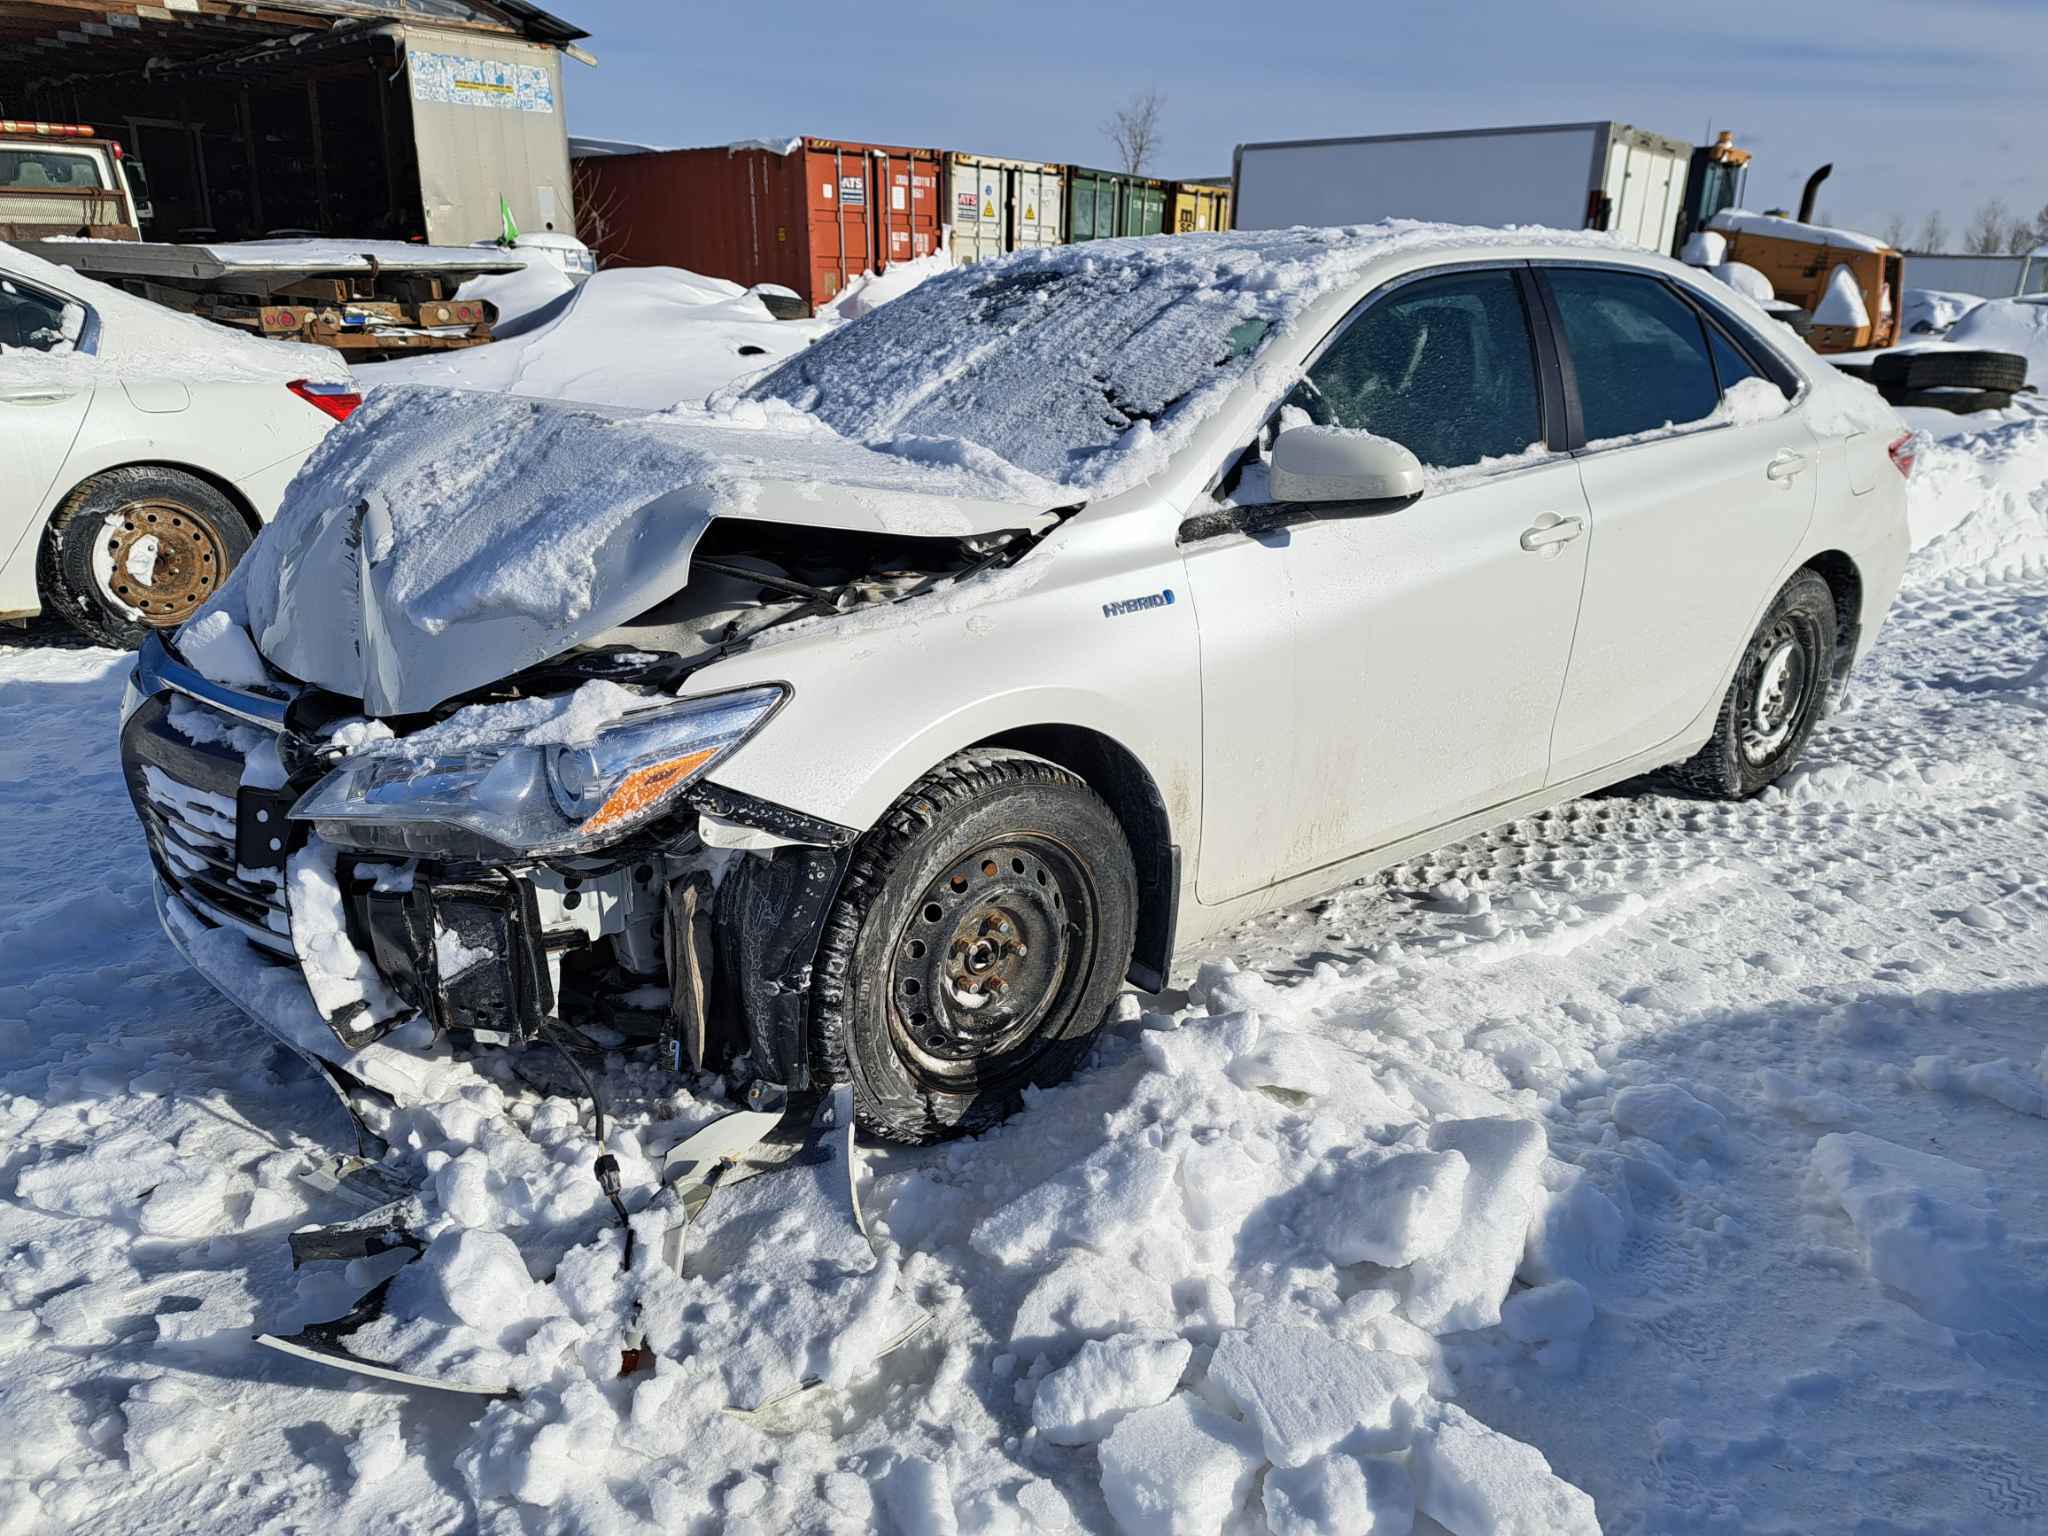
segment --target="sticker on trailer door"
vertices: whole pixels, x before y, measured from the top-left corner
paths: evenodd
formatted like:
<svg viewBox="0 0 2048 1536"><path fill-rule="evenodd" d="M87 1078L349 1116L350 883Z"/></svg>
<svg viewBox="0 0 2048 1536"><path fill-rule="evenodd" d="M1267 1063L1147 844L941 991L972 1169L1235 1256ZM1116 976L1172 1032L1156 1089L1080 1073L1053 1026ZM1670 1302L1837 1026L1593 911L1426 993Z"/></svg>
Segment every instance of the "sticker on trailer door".
<svg viewBox="0 0 2048 1536"><path fill-rule="evenodd" d="M979 219L979 199L977 193L971 190L958 192L956 199L956 217L963 221L973 221Z"/></svg>
<svg viewBox="0 0 2048 1536"><path fill-rule="evenodd" d="M866 189L864 178L857 176L842 176L839 181L839 196L842 206L864 206Z"/></svg>
<svg viewBox="0 0 2048 1536"><path fill-rule="evenodd" d="M413 99L425 103L451 104L527 112L552 114L555 110L553 81L548 71L542 67L412 49L406 52Z"/></svg>
<svg viewBox="0 0 2048 1536"><path fill-rule="evenodd" d="M984 185L982 193L983 203L981 216L985 219L995 219L997 215L993 187L993 183Z"/></svg>
<svg viewBox="0 0 2048 1536"><path fill-rule="evenodd" d="M895 210L904 210L907 204L906 188L899 184L891 187L890 192L890 198L891 208Z"/></svg>

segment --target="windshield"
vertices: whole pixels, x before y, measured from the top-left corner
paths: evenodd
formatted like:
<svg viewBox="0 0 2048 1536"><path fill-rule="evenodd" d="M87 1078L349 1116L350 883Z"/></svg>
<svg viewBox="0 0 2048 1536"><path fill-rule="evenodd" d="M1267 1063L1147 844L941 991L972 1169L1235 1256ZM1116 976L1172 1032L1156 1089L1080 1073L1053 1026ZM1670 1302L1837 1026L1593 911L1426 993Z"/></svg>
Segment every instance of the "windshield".
<svg viewBox="0 0 2048 1536"><path fill-rule="evenodd" d="M1083 259L1064 251L946 272L819 342L751 387L756 400L778 399L812 412L840 435L882 445L907 439L967 440L1016 466L1068 488L1102 494L1134 484L1157 468L1167 444L1160 435L1189 430L1212 410L1272 334L1288 296L1245 284L1243 267L1133 242L1098 242ZM1173 244L1192 248L1201 237L1177 237Z"/></svg>

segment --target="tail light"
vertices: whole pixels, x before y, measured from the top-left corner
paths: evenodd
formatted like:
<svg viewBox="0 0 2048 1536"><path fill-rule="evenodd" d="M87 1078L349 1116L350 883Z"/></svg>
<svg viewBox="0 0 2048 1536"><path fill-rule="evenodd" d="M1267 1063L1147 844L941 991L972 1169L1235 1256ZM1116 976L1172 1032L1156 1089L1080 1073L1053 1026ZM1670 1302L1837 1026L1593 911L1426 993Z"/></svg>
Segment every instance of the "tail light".
<svg viewBox="0 0 2048 1536"><path fill-rule="evenodd" d="M1916 461L1916 434L1909 432L1900 435L1889 444L1888 453L1892 462L1903 477L1910 477Z"/></svg>
<svg viewBox="0 0 2048 1536"><path fill-rule="evenodd" d="M302 380L288 382L286 387L295 395L338 422L344 422L361 403L362 394L351 386Z"/></svg>

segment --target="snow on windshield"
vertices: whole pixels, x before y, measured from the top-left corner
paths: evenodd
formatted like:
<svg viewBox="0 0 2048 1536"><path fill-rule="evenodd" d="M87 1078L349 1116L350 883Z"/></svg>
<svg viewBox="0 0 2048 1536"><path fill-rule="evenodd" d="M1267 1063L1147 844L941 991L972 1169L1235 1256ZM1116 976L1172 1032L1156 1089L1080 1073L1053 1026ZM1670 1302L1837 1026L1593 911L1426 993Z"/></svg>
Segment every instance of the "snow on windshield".
<svg viewBox="0 0 2048 1536"><path fill-rule="evenodd" d="M1483 231L1388 220L1377 225L1107 241L1026 253L936 276L872 315L822 340L750 388L752 399L782 400L813 412L841 435L885 448L900 438L968 440L1028 472L1089 495L1109 495L1143 481L1216 408L1269 340L1330 289L1393 250L1444 242L1505 243L1531 239L1611 244L1611 237L1544 231Z"/></svg>

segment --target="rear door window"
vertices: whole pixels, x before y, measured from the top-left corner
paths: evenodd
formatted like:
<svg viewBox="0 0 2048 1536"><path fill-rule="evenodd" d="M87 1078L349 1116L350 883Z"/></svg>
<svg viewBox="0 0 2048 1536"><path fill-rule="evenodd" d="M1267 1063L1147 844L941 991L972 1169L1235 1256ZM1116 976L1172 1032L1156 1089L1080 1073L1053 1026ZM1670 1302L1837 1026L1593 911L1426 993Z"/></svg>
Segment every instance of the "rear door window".
<svg viewBox="0 0 2048 1536"><path fill-rule="evenodd" d="M1542 446L1544 434L1535 354L1519 286L1510 271L1482 270L1425 279L1403 286L1375 302L1332 342L1288 400L1319 424L1368 431L1404 444L1426 465L1450 469L1521 454Z"/></svg>
<svg viewBox="0 0 2048 1536"><path fill-rule="evenodd" d="M1654 277L1611 271L1555 267L1547 272L1572 360L1588 445L1683 426L1714 414L1721 393L1704 326L1697 313Z"/></svg>

